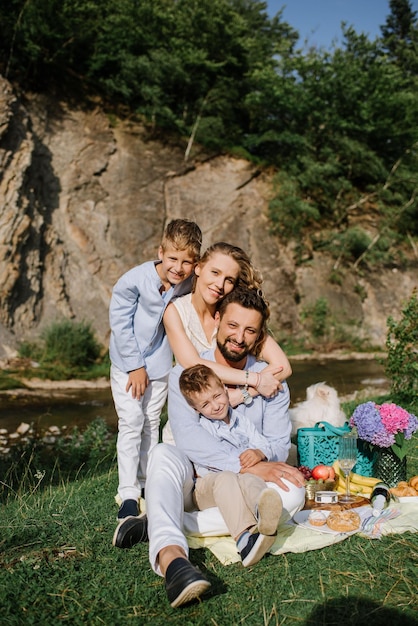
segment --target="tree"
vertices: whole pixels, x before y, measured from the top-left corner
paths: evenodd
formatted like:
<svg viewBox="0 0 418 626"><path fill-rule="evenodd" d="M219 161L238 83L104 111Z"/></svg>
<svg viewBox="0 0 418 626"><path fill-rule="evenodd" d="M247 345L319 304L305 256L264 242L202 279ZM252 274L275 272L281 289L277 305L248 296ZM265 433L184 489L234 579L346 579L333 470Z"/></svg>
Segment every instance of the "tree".
<svg viewBox="0 0 418 626"><path fill-rule="evenodd" d="M387 321L388 329L386 344L388 352L385 371L391 383L391 392L401 400L411 402L418 397L418 295L415 289L410 298L403 307L401 317L397 322L390 316Z"/></svg>
<svg viewBox="0 0 418 626"><path fill-rule="evenodd" d="M395 243L398 231L416 233L418 178L417 174L418 102L411 82L403 70L382 53L379 42L371 42L363 35L357 35L353 29L343 27L344 45L329 52L311 50L308 54L293 58L298 103L293 101L293 120L290 128L301 134L299 143L293 136L294 153L288 155L288 163L282 163L282 171L278 176L277 196L271 205L271 216L276 232L287 233L297 230L300 236L309 227L330 226L337 230L348 228L350 214L360 210L365 201L372 202L379 210L380 227L385 229L385 237L380 237L366 256L366 260L381 258L383 254L389 260L388 241ZM326 235L317 238L317 245L323 245ZM351 255L348 250L342 257L349 259ZM344 240L348 245L350 238L345 236Z"/></svg>
<svg viewBox="0 0 418 626"><path fill-rule="evenodd" d="M389 5L391 13L387 18L385 25L381 26L382 39L383 49L388 52L390 59L394 61L406 71L411 73L416 76L418 72L418 34L417 13L412 10L412 6L410 0L390 0Z"/></svg>

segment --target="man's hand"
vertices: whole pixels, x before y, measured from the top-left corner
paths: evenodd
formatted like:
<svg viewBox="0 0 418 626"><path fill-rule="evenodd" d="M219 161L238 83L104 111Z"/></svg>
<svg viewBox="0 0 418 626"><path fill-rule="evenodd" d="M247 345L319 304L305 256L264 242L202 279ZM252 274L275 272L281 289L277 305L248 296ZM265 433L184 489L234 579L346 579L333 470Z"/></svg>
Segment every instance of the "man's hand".
<svg viewBox="0 0 418 626"><path fill-rule="evenodd" d="M138 400L143 396L147 387L149 383L149 379L145 367L140 368L129 372L127 385L126 386L126 393L131 389L132 397Z"/></svg>
<svg viewBox="0 0 418 626"><path fill-rule="evenodd" d="M253 466L261 461L265 460L266 458L264 454L261 450L257 449L249 449L241 453L239 457L242 470L243 469Z"/></svg>
<svg viewBox="0 0 418 626"><path fill-rule="evenodd" d="M286 491L290 491L283 479L285 479L298 487L303 487L305 484L305 480L302 474L298 469L283 462L272 462L262 461L254 465L241 470L241 473L251 473L260 477L265 481L273 482Z"/></svg>

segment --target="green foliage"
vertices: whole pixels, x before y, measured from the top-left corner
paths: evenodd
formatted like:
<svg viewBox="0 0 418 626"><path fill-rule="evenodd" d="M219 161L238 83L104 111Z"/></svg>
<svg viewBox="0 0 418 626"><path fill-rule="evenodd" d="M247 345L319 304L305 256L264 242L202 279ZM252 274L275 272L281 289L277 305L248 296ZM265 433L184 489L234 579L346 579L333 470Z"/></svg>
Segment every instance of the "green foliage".
<svg viewBox="0 0 418 626"><path fill-rule="evenodd" d="M418 295L415 289L410 298L403 308L401 318L397 321L391 316L387 319L388 329L386 344L388 352L385 368L386 374L391 382L391 392L402 401L412 401L418 397Z"/></svg>
<svg viewBox="0 0 418 626"><path fill-rule="evenodd" d="M41 335L44 342L44 351L42 360L47 363L61 364L65 367L72 368L82 368L93 364L100 355L101 348L96 340L90 324L85 322L74 322L70 320L65 320L51 324Z"/></svg>
<svg viewBox="0 0 418 626"><path fill-rule="evenodd" d="M26 440L12 446L9 454L0 456L0 471L2 478L0 485L0 500L4 502L15 494L29 493L35 489L42 483L42 487L47 485L63 483L85 476L93 471L102 471L111 468L115 461L115 438L104 420L98 417L93 421L81 432L77 427L67 433L57 437L49 437L41 433L36 432Z"/></svg>
<svg viewBox="0 0 418 626"><path fill-rule="evenodd" d="M328 303L326 299L320 296L316 301L312 307L305 307L303 314L303 318L308 324L313 335L317 339L324 338L329 329L329 319L330 313Z"/></svg>
<svg viewBox="0 0 418 626"><path fill-rule="evenodd" d="M270 204L270 214L273 232L277 233L284 237L293 238L298 238L305 228L319 220L320 215L315 205L309 201L302 199L301 196L300 187L295 179L283 171L276 175L275 180L275 185L278 191Z"/></svg>
<svg viewBox="0 0 418 626"><path fill-rule="evenodd" d="M53 323L41 333L41 342L22 342L19 347L19 357L37 361L40 367L36 370L39 377L48 377L54 380L58 380L83 374L85 378L91 378L106 374L108 369L108 356L101 358L102 346L97 342L90 323L84 322L76 322L69 320L64 320Z"/></svg>
<svg viewBox="0 0 418 626"><path fill-rule="evenodd" d="M15 376L11 375L6 371L0 371L0 391L5 390L9 390L22 388L26 386L21 382Z"/></svg>
<svg viewBox="0 0 418 626"><path fill-rule="evenodd" d="M393 60L407 71L416 74L418 67L416 53L416 46L418 42L418 30L416 26L416 12L412 10L412 6L410 0L390 0L389 5L391 13L387 18L385 25L381 27L383 44L388 53Z"/></svg>

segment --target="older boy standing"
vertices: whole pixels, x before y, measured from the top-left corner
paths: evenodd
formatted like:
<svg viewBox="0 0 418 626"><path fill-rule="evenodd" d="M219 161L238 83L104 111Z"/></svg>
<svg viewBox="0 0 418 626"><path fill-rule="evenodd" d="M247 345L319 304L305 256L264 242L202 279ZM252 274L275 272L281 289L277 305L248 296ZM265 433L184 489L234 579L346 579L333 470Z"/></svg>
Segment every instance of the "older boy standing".
<svg viewBox="0 0 418 626"><path fill-rule="evenodd" d="M168 376L172 363L172 354L164 330L162 319L166 306L175 298L190 292L195 264L199 259L202 236L200 229L194 222L177 218L167 225L158 252L158 260L146 262L126 272L118 281L113 289L109 313L111 333L110 342L111 376L111 388L118 419L117 455L119 479L118 494L121 504L118 514L118 521L138 514L138 500L145 485L145 476L149 451L158 443L160 415L167 396Z"/></svg>

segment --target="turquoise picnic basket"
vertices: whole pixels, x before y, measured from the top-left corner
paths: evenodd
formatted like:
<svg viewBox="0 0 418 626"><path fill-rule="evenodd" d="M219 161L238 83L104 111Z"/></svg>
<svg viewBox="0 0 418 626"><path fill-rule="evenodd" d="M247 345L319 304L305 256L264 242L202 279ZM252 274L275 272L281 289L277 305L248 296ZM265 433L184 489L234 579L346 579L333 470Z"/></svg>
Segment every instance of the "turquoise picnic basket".
<svg viewBox="0 0 418 626"><path fill-rule="evenodd" d="M297 432L297 442L298 464L312 468L319 464L332 465L338 457L339 437L352 431L348 423L341 427L336 427L329 423L325 422L317 422L314 427L308 428L300 428ZM353 471L364 476L372 476L375 459L375 454L370 451L366 443L358 439L358 449L357 462Z"/></svg>

